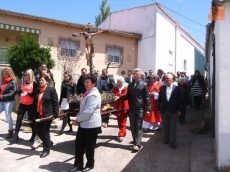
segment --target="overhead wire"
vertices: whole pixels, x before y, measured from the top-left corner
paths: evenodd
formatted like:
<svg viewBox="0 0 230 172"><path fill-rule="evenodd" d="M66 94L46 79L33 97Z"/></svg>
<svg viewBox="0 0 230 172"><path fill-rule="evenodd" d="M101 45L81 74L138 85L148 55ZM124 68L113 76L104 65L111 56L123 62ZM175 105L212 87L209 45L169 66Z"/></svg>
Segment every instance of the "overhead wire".
<svg viewBox="0 0 230 172"><path fill-rule="evenodd" d="M176 14L194 23L203 27L207 27L206 26L189 18L173 10L169 8L154 0L151 0L154 2L159 4L163 7ZM181 23L179 23L179 24L191 29L198 32L205 34L204 32L197 30L191 27L185 25Z"/></svg>
<svg viewBox="0 0 230 172"><path fill-rule="evenodd" d="M150 0L160 5L166 9L184 18L190 21L191 22L192 22L200 26L205 27L206 27L206 26L202 24L187 17L169 8L154 0ZM205 35L207 33L198 30L192 27L185 25L182 23L177 22L179 23L177 24L181 24L180 25L192 30L200 33ZM200 42L203 43L205 42Z"/></svg>
<svg viewBox="0 0 230 172"><path fill-rule="evenodd" d="M195 29L189 26L185 25L181 23L178 23L181 25L188 28L200 33L205 34L206 34L206 33Z"/></svg>

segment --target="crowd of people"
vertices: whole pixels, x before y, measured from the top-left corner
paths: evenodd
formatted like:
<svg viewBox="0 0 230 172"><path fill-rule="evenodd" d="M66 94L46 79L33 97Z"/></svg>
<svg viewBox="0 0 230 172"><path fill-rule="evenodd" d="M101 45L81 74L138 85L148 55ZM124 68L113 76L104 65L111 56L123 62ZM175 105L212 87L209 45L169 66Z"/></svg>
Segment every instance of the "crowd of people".
<svg viewBox="0 0 230 172"><path fill-rule="evenodd" d="M12 143L16 143L19 138L19 133L25 112L28 112L28 121L31 126L32 134L29 141L33 142L32 149L36 149L41 143L43 146L43 151L40 157L43 158L50 154L50 149L54 144L50 137L50 127L53 119L57 118L61 109L66 116L64 116L61 128L58 132L59 135L73 131L72 125L78 125L75 144L75 155L74 168L68 171L91 171L94 167L94 152L98 134L101 133L101 127L105 128L109 127L109 115L101 118L101 98L100 94L104 91L114 93L116 101L116 108L121 110L116 114L118 126L117 142L122 142L127 133L126 128L128 116L129 118L133 144L132 151L137 152L141 149L142 132L157 132L163 128L164 134L163 144L170 144L172 149L176 149L177 145L177 120L181 125L185 125L186 108L189 104L199 111L202 98L207 90L204 78L197 69L192 77L188 77L185 72L177 72L177 74L170 72L166 73L160 68L155 75L152 70L147 73L138 68L126 72L122 71L120 76L115 79L109 74L107 69L103 69L99 77L92 74L87 74L87 69L81 69L81 75L76 84L68 71L64 72L61 88L60 99L58 99L52 72L47 67L45 63L41 62L39 70L35 75L32 69L27 69L24 73L24 80L20 87L16 84L16 78L11 68L4 68L2 71L2 81L0 89L0 112L4 111L8 125L8 133L5 139ZM71 122L69 114L69 100L74 94L82 94L83 97L80 103L80 108L75 120ZM15 103L14 95L20 94L20 104L18 110L17 119L14 133L13 122L11 114ZM85 152L87 160L85 167L83 163L83 156ZM48 118L51 120L44 120L41 122L34 121ZM64 131L68 123L69 131Z"/></svg>
<svg viewBox="0 0 230 172"><path fill-rule="evenodd" d="M7 120L8 126L8 133L5 139L12 143L16 143L19 138L19 133L22 123L23 118L26 112L28 113L28 121L31 125L32 134L29 140L30 142L34 142L35 139L43 143L43 151L40 158L46 157L48 154L49 156L50 148L54 143L50 140L50 126L52 121L45 121L41 123L35 123L35 120L40 118L49 117L51 114L54 118L58 116L59 109L58 102L58 96L56 91L52 73L46 66L45 62L41 62L38 73L35 76L32 69L28 69L24 71L23 82L20 87L16 82L16 78L12 69L7 67L2 70L2 80L0 90L0 112L5 111L5 115ZM13 132L13 128L12 111L15 104L15 97L16 93L20 95L20 103L17 112L18 112L17 117L15 128L15 132ZM36 147L34 143L31 147L33 148Z"/></svg>
<svg viewBox="0 0 230 172"><path fill-rule="evenodd" d="M192 77L188 77L184 71L175 73L171 72L165 73L162 69L158 69L155 75L151 69L149 73L140 71L142 70L138 68L133 71L128 69L127 76L125 71L122 71L120 76L117 78L117 82L109 75L107 70L103 68L101 77L98 80L97 87L99 91L113 92L115 94L117 101L117 109L125 109L129 108L129 110L125 110L120 112L116 115L117 117L118 126L119 130L117 138L118 142L122 142L122 141L126 134L126 125L127 117L129 117L131 131L133 139L133 151L139 151L141 147L140 141L141 143L142 132L155 132L161 130L163 125L165 134L164 143L170 143L170 145L174 150L177 146L176 139L176 125L178 120L181 125L185 125L186 108L188 105L193 106L196 110L200 109L201 100L205 95L207 90L204 78L197 69ZM102 126L106 128L109 122L109 116L105 119L102 119Z"/></svg>

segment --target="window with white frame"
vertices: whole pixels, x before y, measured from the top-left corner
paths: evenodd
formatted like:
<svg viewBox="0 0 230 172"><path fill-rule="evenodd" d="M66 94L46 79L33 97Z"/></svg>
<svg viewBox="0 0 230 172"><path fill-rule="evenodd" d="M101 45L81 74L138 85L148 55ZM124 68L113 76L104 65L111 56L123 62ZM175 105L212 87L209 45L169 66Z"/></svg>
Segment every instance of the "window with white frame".
<svg viewBox="0 0 230 172"><path fill-rule="evenodd" d="M9 62L7 61L6 54L6 50L8 50L4 47L0 47L0 64L9 64Z"/></svg>
<svg viewBox="0 0 230 172"><path fill-rule="evenodd" d="M61 39L63 38L59 39L59 46L60 48L59 53L60 57L66 57L73 58L77 56L77 51L79 48L79 43L80 45L79 41L76 41L68 39Z"/></svg>
<svg viewBox="0 0 230 172"><path fill-rule="evenodd" d="M121 47L113 46L114 47L110 46L112 47L107 47L107 57L106 61L108 62L120 64L122 63L122 59L123 49Z"/></svg>
<svg viewBox="0 0 230 172"><path fill-rule="evenodd" d="M187 71L187 60L184 59L184 71Z"/></svg>
<svg viewBox="0 0 230 172"><path fill-rule="evenodd" d="M172 66L173 66L173 52L171 51L169 51L169 65Z"/></svg>

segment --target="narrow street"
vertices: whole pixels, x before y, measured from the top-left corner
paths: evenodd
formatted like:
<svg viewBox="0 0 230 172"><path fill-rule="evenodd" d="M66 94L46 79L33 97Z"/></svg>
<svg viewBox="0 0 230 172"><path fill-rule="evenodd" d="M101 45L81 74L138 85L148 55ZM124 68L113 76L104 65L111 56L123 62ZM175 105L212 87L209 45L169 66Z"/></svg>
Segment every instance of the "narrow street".
<svg viewBox="0 0 230 172"><path fill-rule="evenodd" d="M115 116L111 116L109 126L108 128L103 128L103 132L99 136L97 143L97 146L95 154L95 168L91 171L98 172L140 172L144 171L149 172L187 172L191 171L191 165L194 165L194 157L190 157L195 155L195 162L197 158L196 153L192 149L199 148L199 140L193 142L196 136L190 131L194 124L201 120L203 110L196 110L192 107L188 107L185 126L178 124L178 146L176 150L171 149L168 145L162 144L163 138L163 132L162 130L155 133L145 133L143 136L143 141L142 143L143 147L139 153L131 153L131 145L130 141L132 141L130 131L121 143L117 142L117 125ZM30 137L30 133L24 133L22 130L19 134L20 139L19 139L18 143L10 144L4 138L6 134L7 130L4 113L2 113L0 117L0 138L1 154L0 171L9 172L43 172L47 171L54 172L58 172L67 171L73 167L74 157L74 148L75 132L68 134L64 134L57 137L56 128L52 128L51 135L54 145L51 149L51 152L49 156L43 159L38 156L42 151L42 147L40 147L34 151L30 149L31 143L28 141ZM214 171L212 159L211 158L206 171L209 172ZM209 141L211 138L209 133L197 137L201 140L203 138ZM57 120L57 126L60 128L62 121ZM76 131L78 127L74 127L74 131ZM14 120L16 119L16 115L14 114Z"/></svg>

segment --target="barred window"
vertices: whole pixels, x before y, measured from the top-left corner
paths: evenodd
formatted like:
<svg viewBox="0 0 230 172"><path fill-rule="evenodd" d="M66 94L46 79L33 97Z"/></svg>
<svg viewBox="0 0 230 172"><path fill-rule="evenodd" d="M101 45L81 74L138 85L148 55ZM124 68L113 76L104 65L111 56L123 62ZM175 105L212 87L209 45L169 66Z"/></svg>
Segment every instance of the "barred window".
<svg viewBox="0 0 230 172"><path fill-rule="evenodd" d="M122 62L123 49L119 47L114 46L112 47L107 47L107 57L106 62L117 63L117 64L121 64Z"/></svg>
<svg viewBox="0 0 230 172"><path fill-rule="evenodd" d="M6 58L6 50L8 50L4 47L0 47L0 64L9 64Z"/></svg>
<svg viewBox="0 0 230 172"><path fill-rule="evenodd" d="M59 53L61 57L69 57L73 58L77 56L77 51L79 48L79 42L77 41L68 40L64 39L60 39L59 42L60 51Z"/></svg>

